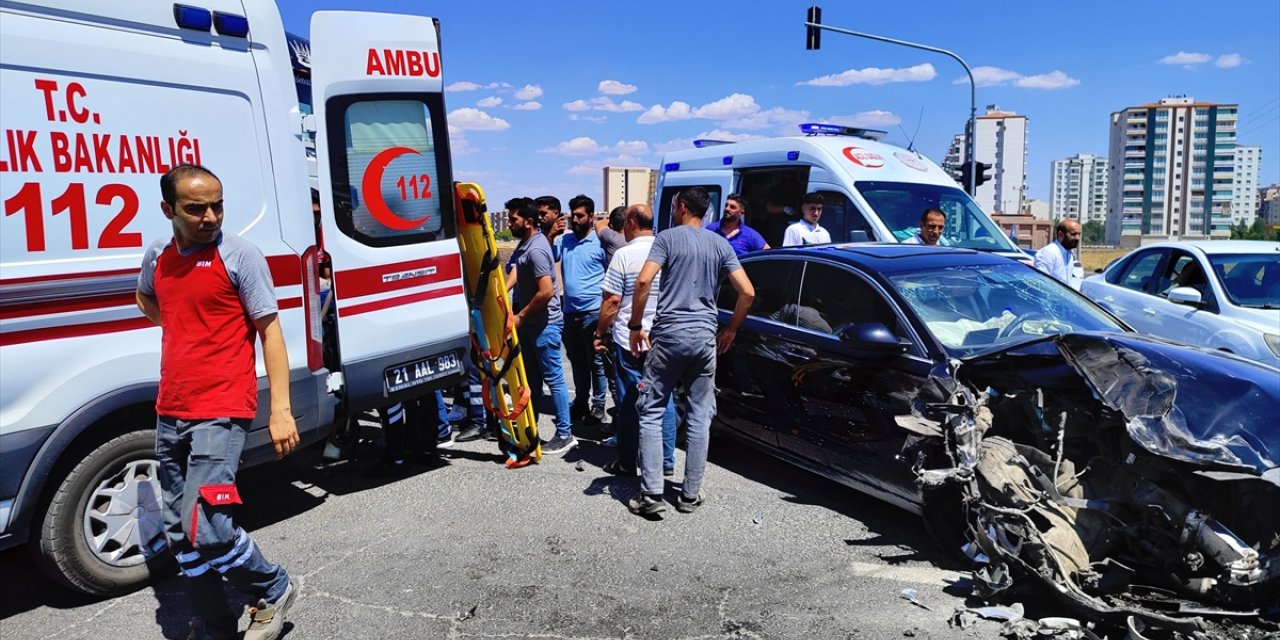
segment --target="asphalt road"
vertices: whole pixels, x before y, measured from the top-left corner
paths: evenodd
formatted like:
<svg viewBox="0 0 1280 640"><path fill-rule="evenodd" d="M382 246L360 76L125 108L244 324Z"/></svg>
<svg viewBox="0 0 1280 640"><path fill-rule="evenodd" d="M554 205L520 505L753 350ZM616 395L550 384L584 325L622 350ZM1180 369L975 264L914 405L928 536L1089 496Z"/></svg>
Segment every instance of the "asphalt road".
<svg viewBox="0 0 1280 640"><path fill-rule="evenodd" d="M947 626L954 608L963 604L962 570L935 550L915 516L758 453L725 437L716 437L705 484L706 504L694 514L679 514L670 505L663 521L650 521L630 514L622 503L638 489L638 480L614 478L600 471L614 451L587 441L563 458L546 457L541 464L514 471L503 468L493 442L459 444L433 465L396 479L369 479L358 473L375 452L367 446L353 462L326 465L314 447L276 463L242 472L241 485L246 504L239 518L271 560L284 564L301 587L286 638L655 638L998 638L998 622L980 622L963 630ZM191 611L177 576L129 595L105 601L81 598L59 589L38 573L22 549L0 554L0 638L120 639L184 638ZM913 588L929 611L900 597L904 588Z"/></svg>

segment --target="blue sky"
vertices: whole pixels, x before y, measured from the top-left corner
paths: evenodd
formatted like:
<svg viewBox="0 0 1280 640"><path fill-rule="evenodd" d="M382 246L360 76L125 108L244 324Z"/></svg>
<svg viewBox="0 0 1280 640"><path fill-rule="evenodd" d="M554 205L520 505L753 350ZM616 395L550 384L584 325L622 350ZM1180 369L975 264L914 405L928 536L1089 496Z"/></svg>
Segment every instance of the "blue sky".
<svg viewBox="0 0 1280 640"><path fill-rule="evenodd" d="M546 2L382 0L279 0L287 30L306 36L312 10L350 9L431 15L441 20L443 70L453 141L456 179L481 183L493 205L516 195L569 197L583 192L600 202L603 165L658 166L663 151L688 147L693 138L791 135L800 121L828 121L888 130L886 141L904 146L914 136L915 147L937 162L968 116L969 86L961 67L946 56L825 32L821 51L805 51L803 21L809 1ZM1008 3L938 2L885 3L823 2L823 23L953 50L975 70L979 114L988 103L1029 117L1028 196L1048 200L1050 162L1078 153L1107 154L1109 113L1176 94L1239 106L1239 143L1263 146L1260 185L1280 182L1280 2L1266 0L1207 3L1175 0L1156 5L1089 1Z"/></svg>

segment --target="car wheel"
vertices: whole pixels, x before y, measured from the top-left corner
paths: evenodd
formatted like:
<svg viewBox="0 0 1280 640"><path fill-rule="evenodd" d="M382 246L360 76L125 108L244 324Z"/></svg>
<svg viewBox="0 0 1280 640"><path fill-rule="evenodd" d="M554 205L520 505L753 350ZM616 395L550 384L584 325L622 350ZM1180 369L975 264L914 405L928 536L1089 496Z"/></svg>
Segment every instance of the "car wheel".
<svg viewBox="0 0 1280 640"><path fill-rule="evenodd" d="M154 451L155 433L149 429L130 432L113 438L95 448L68 472L57 485L42 520L34 549L37 562L54 580L81 592L99 596L116 596L144 586L154 577L171 573L176 567L164 535L159 464Z"/></svg>

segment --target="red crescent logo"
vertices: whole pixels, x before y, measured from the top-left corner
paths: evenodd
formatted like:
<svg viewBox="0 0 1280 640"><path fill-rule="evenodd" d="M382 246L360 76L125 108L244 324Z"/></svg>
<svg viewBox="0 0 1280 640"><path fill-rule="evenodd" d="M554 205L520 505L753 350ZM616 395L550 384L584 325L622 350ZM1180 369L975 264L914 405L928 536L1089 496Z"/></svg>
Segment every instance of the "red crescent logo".
<svg viewBox="0 0 1280 640"><path fill-rule="evenodd" d="M854 146L850 146L843 149L843 153L847 159L854 163L867 168L878 168L884 166L884 159L876 152Z"/></svg>
<svg viewBox="0 0 1280 640"><path fill-rule="evenodd" d="M376 220L383 225L394 230L406 231L423 225L430 217L419 220L408 220L398 215L389 208L382 196L381 185L384 172L389 164L401 155L408 154L420 155L420 152L410 148L397 146L388 148L376 154L367 167L362 178L362 186L363 198L367 208Z"/></svg>

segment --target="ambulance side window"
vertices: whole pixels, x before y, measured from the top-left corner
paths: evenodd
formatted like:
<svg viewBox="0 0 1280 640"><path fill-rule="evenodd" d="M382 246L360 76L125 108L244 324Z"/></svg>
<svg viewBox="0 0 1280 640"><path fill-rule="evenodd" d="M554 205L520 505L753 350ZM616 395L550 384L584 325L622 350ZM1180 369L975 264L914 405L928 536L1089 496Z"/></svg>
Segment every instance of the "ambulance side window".
<svg viewBox="0 0 1280 640"><path fill-rule="evenodd" d="M365 245L377 247L394 246L454 238L453 190L442 103L440 97L428 95L419 100L394 95L382 100L366 96L334 98L327 107L331 171L337 225L344 234Z"/></svg>
<svg viewBox="0 0 1280 640"><path fill-rule="evenodd" d="M875 241L875 235L871 227L857 207L849 199L846 195L840 192L827 190L818 191L824 198L823 213L819 223L828 230L832 237L833 242L860 241ZM864 235L856 233L861 231Z"/></svg>
<svg viewBox="0 0 1280 640"><path fill-rule="evenodd" d="M719 214L723 205L721 189L718 185L696 185L674 186L664 188L657 200L658 210L655 217L655 227L659 230L670 228L674 226L671 216L673 212L673 200L681 190L695 186L700 186L706 190L710 197L707 214L704 218L704 224L719 219Z"/></svg>

